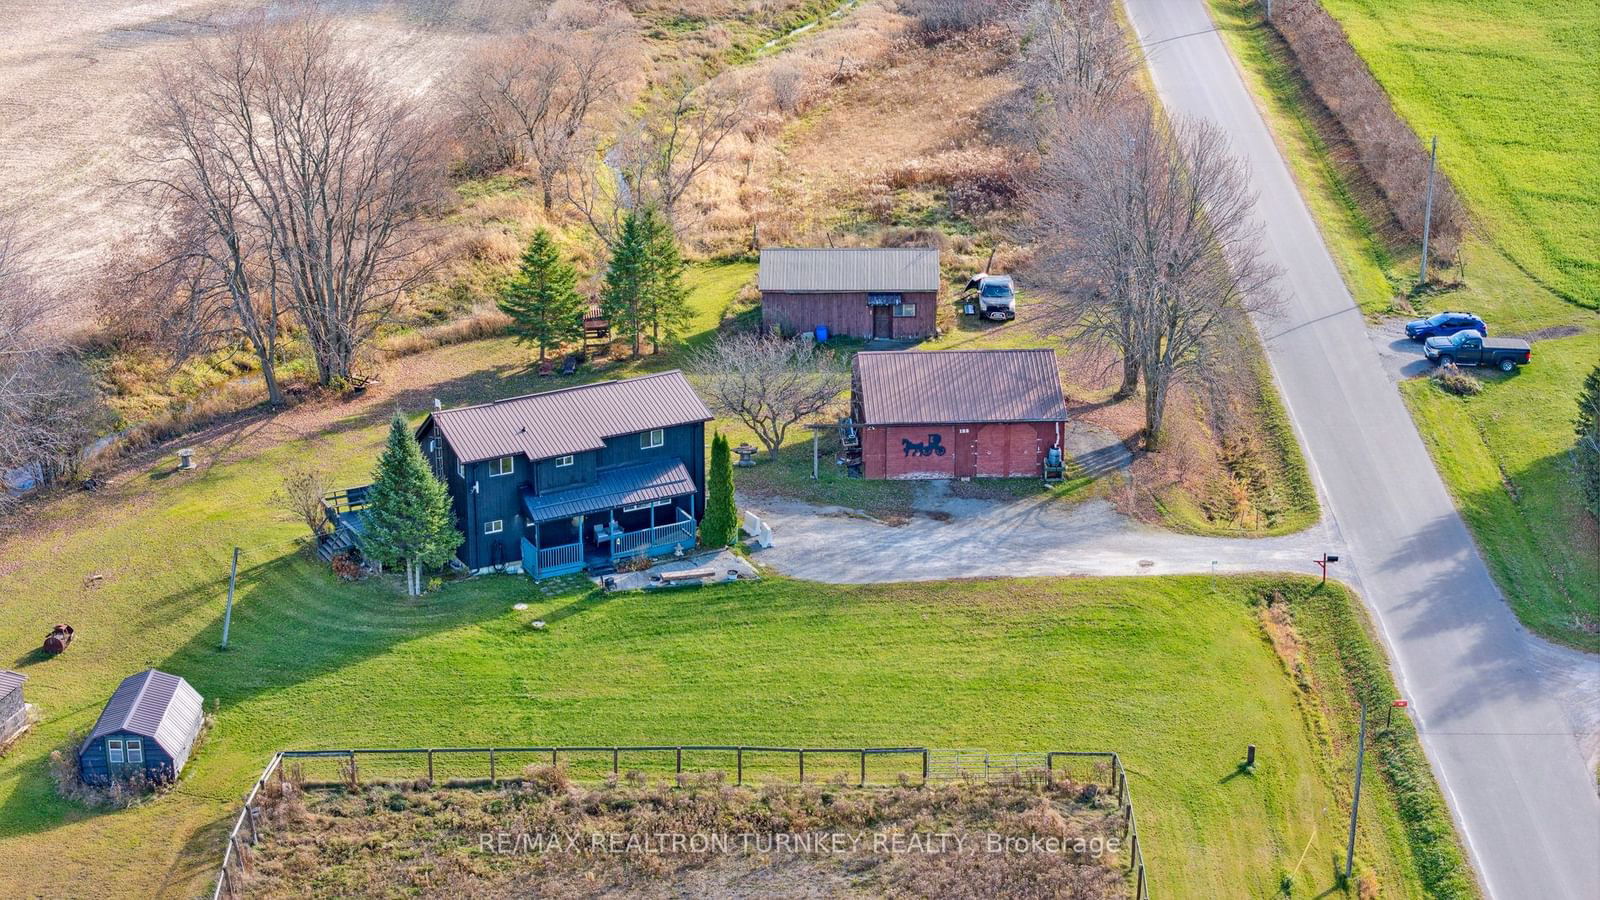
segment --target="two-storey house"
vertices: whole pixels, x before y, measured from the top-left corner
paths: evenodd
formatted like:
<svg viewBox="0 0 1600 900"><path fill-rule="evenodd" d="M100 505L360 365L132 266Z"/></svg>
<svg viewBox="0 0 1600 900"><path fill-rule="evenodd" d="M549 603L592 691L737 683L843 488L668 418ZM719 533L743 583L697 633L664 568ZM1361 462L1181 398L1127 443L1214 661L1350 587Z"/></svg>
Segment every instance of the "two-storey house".
<svg viewBox="0 0 1600 900"><path fill-rule="evenodd" d="M571 387L483 404L435 411L419 426L416 435L436 474L448 486L458 527L466 539L457 555L473 571L519 569L536 578L611 567L617 559L692 549L705 504L705 424L712 415L679 371Z"/></svg>

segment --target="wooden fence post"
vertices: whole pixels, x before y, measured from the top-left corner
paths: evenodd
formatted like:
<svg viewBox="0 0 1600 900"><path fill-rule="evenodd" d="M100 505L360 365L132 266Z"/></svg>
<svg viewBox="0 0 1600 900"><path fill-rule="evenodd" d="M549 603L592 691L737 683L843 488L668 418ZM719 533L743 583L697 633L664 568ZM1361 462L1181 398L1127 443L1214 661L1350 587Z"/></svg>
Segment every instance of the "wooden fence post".
<svg viewBox="0 0 1600 900"><path fill-rule="evenodd" d="M799 781L802 785L805 780L805 749L798 750L799 776Z"/></svg>
<svg viewBox="0 0 1600 900"><path fill-rule="evenodd" d="M929 757L929 751L923 748L922 755L922 777L925 784L928 781L930 772Z"/></svg>
<svg viewBox="0 0 1600 900"><path fill-rule="evenodd" d="M613 775L619 774L619 748L614 747L612 751L613 763Z"/></svg>
<svg viewBox="0 0 1600 900"><path fill-rule="evenodd" d="M434 760L434 750L430 748L427 752L428 782L431 788L434 784L435 779Z"/></svg>
<svg viewBox="0 0 1600 900"><path fill-rule="evenodd" d="M1136 889L1135 900L1143 900L1146 896L1146 874L1145 867L1141 864L1138 869L1138 876Z"/></svg>
<svg viewBox="0 0 1600 900"><path fill-rule="evenodd" d="M683 770L682 757L683 752L682 747L676 747L676 772L681 774Z"/></svg>
<svg viewBox="0 0 1600 900"><path fill-rule="evenodd" d="M557 748L551 747L551 766L554 767L558 765L557 754Z"/></svg>
<svg viewBox="0 0 1600 900"><path fill-rule="evenodd" d="M743 768L743 746L736 748L736 763L737 769L736 784L742 786Z"/></svg>
<svg viewBox="0 0 1600 900"><path fill-rule="evenodd" d="M860 754L860 772L859 787L864 787L866 778L866 764L867 754L864 748Z"/></svg>
<svg viewBox="0 0 1600 900"><path fill-rule="evenodd" d="M359 779L355 753L353 749L349 753L349 762L351 774L351 781L353 786L359 786Z"/></svg>
<svg viewBox="0 0 1600 900"><path fill-rule="evenodd" d="M489 767L491 787L493 787L496 783L495 751L492 747L489 751Z"/></svg>
<svg viewBox="0 0 1600 900"><path fill-rule="evenodd" d="M1137 831L1133 830L1131 841L1130 865L1134 865L1134 861L1140 858L1139 847L1139 841Z"/></svg>
<svg viewBox="0 0 1600 900"><path fill-rule="evenodd" d="M248 804L245 808L245 815L250 827L250 841L251 845L255 845L259 843L259 832L256 817L256 809Z"/></svg>

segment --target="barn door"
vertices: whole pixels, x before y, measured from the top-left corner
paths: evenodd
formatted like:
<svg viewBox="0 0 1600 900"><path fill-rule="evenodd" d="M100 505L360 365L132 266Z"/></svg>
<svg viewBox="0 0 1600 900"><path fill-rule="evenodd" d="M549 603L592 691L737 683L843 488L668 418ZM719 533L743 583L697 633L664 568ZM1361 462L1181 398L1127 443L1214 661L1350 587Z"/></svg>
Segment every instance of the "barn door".
<svg viewBox="0 0 1600 900"><path fill-rule="evenodd" d="M974 429L967 427L957 427L955 438L954 476L959 479L968 479L976 476L978 457L977 435Z"/></svg>
<svg viewBox="0 0 1600 900"><path fill-rule="evenodd" d="M892 307L885 305L876 305L871 307L872 311L873 338L887 339L892 337Z"/></svg>

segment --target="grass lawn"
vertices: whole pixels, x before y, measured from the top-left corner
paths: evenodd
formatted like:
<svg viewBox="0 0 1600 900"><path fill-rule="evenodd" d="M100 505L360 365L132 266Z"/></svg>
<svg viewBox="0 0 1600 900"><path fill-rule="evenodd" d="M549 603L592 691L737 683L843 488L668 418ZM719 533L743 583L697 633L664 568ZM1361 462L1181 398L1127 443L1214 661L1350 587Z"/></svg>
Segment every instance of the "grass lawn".
<svg viewBox="0 0 1600 900"><path fill-rule="evenodd" d="M1328 886L1340 848L1349 770L1349 697L1341 649L1316 637L1318 616L1360 617L1344 592L1321 593L1305 581L1178 579L987 581L878 587L832 587L782 580L665 594L603 596L574 581L541 587L519 577L484 577L409 601L384 582L343 585L294 549L295 526L264 513L277 468L312 451L353 477L368 465L382 429L370 426L307 443L296 442L187 477L141 474L106 496L69 495L44 510L37 529L6 544L0 657L23 667L44 721L0 763L0 862L19 894L47 892L63 878L95 883L116 894L193 893L204 886L237 799L274 748L362 744L745 742L904 743L993 748L1114 748L1129 761L1157 888L1166 895L1262 896L1304 857L1296 881L1314 893ZM176 791L134 810L90 814L54 796L46 758L73 730L88 727L117 678L146 664L181 673L219 707L216 727ZM1389 786L1370 776L1360 859L1387 891L1420 896L1416 866ZM1300 673L1301 689L1264 633L1253 603L1270 590L1282 591L1306 618L1304 654L1330 675ZM246 547L229 652L216 650L228 552L235 541ZM31 652L48 622L73 621L81 637L63 657L39 662ZM1255 776L1234 773L1249 742L1261 748ZM1366 642L1358 617L1328 632ZM1363 688L1391 691L1381 669ZM526 627L536 617L552 624L543 634Z"/></svg>
<svg viewBox="0 0 1600 900"><path fill-rule="evenodd" d="M1600 525L1578 505L1568 454L1574 442L1572 423L1582 379L1600 357L1600 319L1594 314L1596 226L1600 221L1600 142L1595 139L1593 75L1599 69L1570 62L1580 33L1592 59L1600 16L1526 2L1458 3L1441 0L1412 0L1382 5L1349 0L1328 1L1407 119L1424 133L1440 132L1443 162L1484 227L1465 244L1463 286L1416 300L1416 314L1463 308L1482 314L1498 334L1530 335L1536 344L1533 364L1511 377L1482 372L1486 390L1476 398L1454 398L1419 380L1401 386L1422 435L1508 599L1524 622L1548 638L1600 651ZM1307 91L1284 63L1281 44L1259 25L1259 8L1242 0L1210 0L1211 9L1280 143L1356 300L1370 316L1406 310L1397 293L1415 280L1418 248L1386 246L1366 220L1345 171L1330 161L1325 134L1319 134ZM1588 109L1588 143L1569 146L1576 133L1540 127L1513 131L1527 116L1584 116ZM1484 52L1486 40L1506 48L1497 66L1420 65L1422 60ZM1553 197L1573 185L1586 186L1587 220L1574 223ZM1560 262L1586 245L1589 269ZM1546 164L1559 156L1566 169L1546 182ZM1546 183L1535 198L1522 196L1533 182ZM1588 75L1591 87L1584 96L1573 96Z"/></svg>

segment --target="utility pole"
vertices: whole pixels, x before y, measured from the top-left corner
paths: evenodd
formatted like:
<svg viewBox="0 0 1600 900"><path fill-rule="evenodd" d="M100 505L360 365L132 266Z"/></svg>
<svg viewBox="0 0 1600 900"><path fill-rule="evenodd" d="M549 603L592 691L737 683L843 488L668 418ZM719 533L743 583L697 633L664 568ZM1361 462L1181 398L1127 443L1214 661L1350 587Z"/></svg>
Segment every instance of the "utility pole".
<svg viewBox="0 0 1600 900"><path fill-rule="evenodd" d="M1358 743L1358 753L1347 849L1347 856L1344 875L1347 885L1352 876L1353 868L1353 858L1357 826L1357 819L1364 761L1364 749L1367 726L1367 706L1363 700L1360 707L1360 733Z"/></svg>
<svg viewBox="0 0 1600 900"><path fill-rule="evenodd" d="M1426 188L1425 213L1420 272L1418 287L1426 286L1427 279L1429 256L1429 243L1431 231L1431 212L1433 204L1435 173L1438 140L1436 134L1432 139L1428 174Z"/></svg>
<svg viewBox="0 0 1600 900"><path fill-rule="evenodd" d="M235 591L236 580L240 549L236 546L233 551L226 605L221 641L221 649L227 649L231 622L231 613Z"/></svg>

